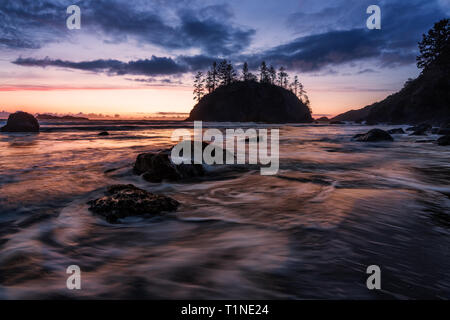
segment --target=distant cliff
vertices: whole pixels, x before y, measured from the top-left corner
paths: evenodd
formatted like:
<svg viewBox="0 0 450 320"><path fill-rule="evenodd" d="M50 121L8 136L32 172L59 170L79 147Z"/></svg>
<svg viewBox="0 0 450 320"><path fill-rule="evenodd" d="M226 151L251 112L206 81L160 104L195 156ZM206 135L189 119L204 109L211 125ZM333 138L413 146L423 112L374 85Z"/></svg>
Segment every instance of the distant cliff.
<svg viewBox="0 0 450 320"><path fill-rule="evenodd" d="M290 91L275 85L250 81L243 82L239 81L226 86L219 87L213 92L204 96L192 110L187 121L201 120L206 121L231 122L255 122L278 123L288 123L309 122L313 121L309 108Z"/></svg>
<svg viewBox="0 0 450 320"><path fill-rule="evenodd" d="M367 123L377 123L381 122L385 123L400 124L406 123L415 124L425 122L432 124L438 125L450 119L450 74L448 66L435 65L428 68L417 78L407 83L403 89L381 101L357 110L352 110L337 116L331 120L346 121L367 121Z"/></svg>
<svg viewBox="0 0 450 320"><path fill-rule="evenodd" d="M89 119L84 117L68 116L57 116L46 114L41 114L37 115L37 117L38 120L52 120L71 121L89 121Z"/></svg>

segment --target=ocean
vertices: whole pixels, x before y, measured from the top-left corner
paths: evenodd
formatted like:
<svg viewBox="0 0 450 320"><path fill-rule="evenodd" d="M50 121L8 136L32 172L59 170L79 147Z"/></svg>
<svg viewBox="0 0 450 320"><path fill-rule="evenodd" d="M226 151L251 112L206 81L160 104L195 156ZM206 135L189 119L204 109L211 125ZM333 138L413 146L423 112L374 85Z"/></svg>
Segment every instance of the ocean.
<svg viewBox="0 0 450 320"><path fill-rule="evenodd" d="M287 125L265 125L253 123L204 123L205 128L278 128L280 132L280 170L275 176L261 176L259 169L251 166L216 177L212 175L197 181L150 183L131 172L137 154L172 146L171 133L176 128L192 129L194 123L171 121L118 121L42 122L40 134L0 134L0 299L26 298L31 299L69 298L206 299L450 299L450 148L416 141L423 138L406 135L393 135L395 142L365 143L350 141L353 134L366 132L373 127L360 125L293 124ZM108 185L129 183L157 194L170 196L181 203L177 211L150 219L134 217L112 224L89 212L87 202L102 195ZM82 290L68 290L66 268L77 264L81 270ZM366 268L375 264L381 268L381 290L368 290ZM110 136L98 136L100 131L108 131ZM399 126L376 126L385 130ZM432 134L427 139L438 138Z"/></svg>

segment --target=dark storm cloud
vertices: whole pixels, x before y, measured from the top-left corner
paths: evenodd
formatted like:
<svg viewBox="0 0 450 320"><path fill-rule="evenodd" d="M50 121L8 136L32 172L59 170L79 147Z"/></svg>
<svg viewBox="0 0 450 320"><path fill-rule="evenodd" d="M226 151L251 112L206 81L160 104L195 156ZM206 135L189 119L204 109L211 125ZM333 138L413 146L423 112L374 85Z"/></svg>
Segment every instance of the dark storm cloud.
<svg viewBox="0 0 450 320"><path fill-rule="evenodd" d="M433 26L434 22L446 17L445 12L436 0L427 1L421 0L402 1L398 0L378 1L381 9L381 30L368 30L365 26L368 15L364 10L374 1L362 0L336 0L311 12L299 12L291 14L288 19L288 24L299 32L318 33L300 37L285 45L274 48L260 54L260 59L269 60L305 71L315 71L327 66L337 65L348 62L372 58L376 58L379 67L390 67L414 63L417 52L417 42L421 40L421 35Z"/></svg>
<svg viewBox="0 0 450 320"><path fill-rule="evenodd" d="M383 44L381 31L370 32L369 30L359 29L345 31L335 31L309 36L301 37L294 40L287 44L275 47L260 54L242 58L257 62L264 60L276 65L281 65L307 72L319 70L327 66L336 65L357 60L379 56L382 50Z"/></svg>
<svg viewBox="0 0 450 320"><path fill-rule="evenodd" d="M74 69L102 73L106 73L110 75L142 75L147 76L170 75L182 73L188 71L187 67L179 64L170 58L152 56L152 59L139 60L127 62L124 62L116 60L98 60L78 62L64 61L59 59L55 60L47 58L43 59L23 58L19 58L12 63L22 66L49 67L57 67Z"/></svg>
<svg viewBox="0 0 450 320"><path fill-rule="evenodd" d="M289 25L297 31L294 39L285 44L262 50L251 55L241 54L250 46L255 30L233 24L234 14L231 6L218 4L206 6L190 1L123 0L1 0L0 5L0 46L15 49L36 49L49 42L63 40L70 35L65 27L66 7L74 2L82 7L82 32L97 34L106 42L124 42L135 39L140 43L156 45L168 51L168 55L173 56L170 50L185 49L195 49L196 55L183 54L173 58L155 58L126 62L106 59L80 62L44 59L18 59L15 63L20 65L53 66L119 75L123 74L146 75L164 74L168 75L205 69L217 57L226 57L238 65L247 60L254 69L263 60L278 67L282 65L299 71L312 72L329 69L342 64L358 61L364 63L370 58L380 67L390 67L414 63L417 52L417 43L425 32L437 21L447 15L438 0L380 0L382 19L382 30L369 30L364 26L368 16L365 10L372 0L337 0L324 3L313 0L301 0L303 11L286 15ZM362 70L369 68L362 65Z"/></svg>
<svg viewBox="0 0 450 320"><path fill-rule="evenodd" d="M86 0L74 2L82 8L82 29L94 33L102 33L108 37L107 42L122 42L131 39L135 39L143 43L153 44L168 49L179 49L198 48L208 54L228 54L239 51L248 46L255 31L249 28L235 27L231 20L233 16L231 11L227 6L221 5L203 7L196 10L178 9L175 5L171 19L164 15L165 11L151 2L116 0ZM59 40L68 34L65 24L67 15L65 9L75 1L59 0L3 0L0 4L0 44L12 48L38 48L45 43Z"/></svg>
<svg viewBox="0 0 450 320"><path fill-rule="evenodd" d="M183 10L180 14L181 24L178 30L185 42L191 46L196 45L204 49L205 52L209 54L224 54L228 55L242 50L248 46L255 31L251 29L245 30L238 28L234 28L228 24L217 21L211 18L201 19L192 11Z"/></svg>
<svg viewBox="0 0 450 320"><path fill-rule="evenodd" d="M113 41L122 41L130 37L134 37L146 43L158 45L165 48L172 49L201 48L203 52L210 54L228 54L241 50L250 44L251 38L255 32L253 29L235 27L231 21L232 14L227 6L221 5L204 7L197 10L189 9L174 9L173 21L169 21L161 13L149 10L147 5L144 10L139 6L130 5L129 1L96 0L90 3L87 20L88 25L99 27L107 34L113 37Z"/></svg>
<svg viewBox="0 0 450 320"><path fill-rule="evenodd" d="M188 66L190 71L193 71L204 70L211 66L214 61L219 61L219 59L210 56L200 55L197 55L193 56L179 56L177 59L179 62Z"/></svg>
<svg viewBox="0 0 450 320"><path fill-rule="evenodd" d="M59 38L63 37L65 33L65 9L62 8L59 1L27 0L2 0L0 3L0 46L13 49L36 49L41 47L43 43L47 43L55 41Z"/></svg>

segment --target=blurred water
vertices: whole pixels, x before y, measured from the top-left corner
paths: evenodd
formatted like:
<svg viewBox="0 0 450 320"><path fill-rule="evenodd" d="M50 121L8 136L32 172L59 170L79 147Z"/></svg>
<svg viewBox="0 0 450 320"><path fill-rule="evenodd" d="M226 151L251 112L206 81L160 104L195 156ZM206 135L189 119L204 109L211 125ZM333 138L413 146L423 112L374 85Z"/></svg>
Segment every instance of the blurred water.
<svg viewBox="0 0 450 320"><path fill-rule="evenodd" d="M219 179L210 178L199 182L151 184L132 174L132 164L139 153L171 146L170 136L174 128L193 127L191 122L144 122L102 121L86 123L44 123L41 134L0 134L0 298L230 298L239 299L366 298L373 299L406 298L450 298L450 148L428 143L415 143L416 137L394 134L395 142L366 144L349 141L352 135L368 131L371 127L354 125L339 126L317 125L278 126L274 125L207 123L204 127L280 127L280 170L277 176L261 176L258 169L250 168L244 172L233 172ZM86 202L101 195L107 185L115 183L132 183L149 191L168 195L183 203L177 212L150 220L131 218L112 226L88 211ZM373 264L380 265L382 272L382 291L369 291L366 287L366 267ZM74 263L82 269L82 291L69 291L66 287L66 268ZM110 136L98 137L98 131L109 130ZM378 126L384 130L394 127Z"/></svg>

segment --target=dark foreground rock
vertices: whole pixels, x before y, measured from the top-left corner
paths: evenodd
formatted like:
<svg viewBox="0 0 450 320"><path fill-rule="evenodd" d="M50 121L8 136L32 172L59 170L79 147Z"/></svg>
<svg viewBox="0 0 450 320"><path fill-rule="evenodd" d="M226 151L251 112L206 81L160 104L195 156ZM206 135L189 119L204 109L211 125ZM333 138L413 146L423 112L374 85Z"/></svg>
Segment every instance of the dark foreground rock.
<svg viewBox="0 0 450 320"><path fill-rule="evenodd" d="M137 187L131 184L127 185L113 185L107 188L106 195L98 199L87 202L90 205L89 210L105 218L108 222L113 223L117 222L118 219L130 216L157 215L166 212L175 211L179 205L178 201L166 196L153 194Z"/></svg>
<svg viewBox="0 0 450 320"><path fill-rule="evenodd" d="M143 178L148 181L157 183L165 180L174 181L201 176L204 176L204 170L202 164L185 164L175 165L170 158L170 152L166 151L144 153L138 155L133 169L135 173L139 175L143 174Z"/></svg>
<svg viewBox="0 0 450 320"><path fill-rule="evenodd" d="M187 121L191 121L200 120L204 121L235 122L255 122L278 123L290 123L313 122L310 109L292 92L276 85L251 81L238 81L226 86L222 86L218 88L213 92L204 96L192 110Z"/></svg>
<svg viewBox="0 0 450 320"><path fill-rule="evenodd" d="M172 148L156 152L152 152L139 154L134 165L133 172L139 175L143 175L143 178L148 181L157 183L164 180L175 181L203 176L205 172L202 164L180 164L177 165L173 163L170 156L173 148ZM193 162L194 148L196 147L201 148L202 153L208 145L206 142L196 143L189 141L183 141L182 143L189 144L185 147L191 147L191 161ZM180 156L184 156L181 152Z"/></svg>
<svg viewBox="0 0 450 320"><path fill-rule="evenodd" d="M364 134L358 134L353 137L352 140L362 142L371 142L388 141L392 141L394 140L390 134L383 130L379 129L373 129Z"/></svg>
<svg viewBox="0 0 450 320"><path fill-rule="evenodd" d="M394 129L388 130L387 133L392 134L405 134L405 131L401 128L396 128Z"/></svg>
<svg viewBox="0 0 450 320"><path fill-rule="evenodd" d="M17 112L10 115L5 126L1 128L1 132L39 132L39 124L36 118L32 115L28 113L24 112Z"/></svg>
<svg viewBox="0 0 450 320"><path fill-rule="evenodd" d="M109 132L105 131L101 132L97 135L100 136L109 136Z"/></svg>
<svg viewBox="0 0 450 320"><path fill-rule="evenodd" d="M172 181L176 181L204 176L206 173L203 164L194 164L194 153L196 148L203 154L208 146L212 146L208 153L211 152L211 155L214 159L218 150L217 161L221 160L222 164L226 164L227 158L235 158L235 156L227 151L217 146L214 146L206 142L195 142L188 140L187 141L183 141L176 145L180 147L180 157L185 158L188 156L183 154L182 150L191 149L191 154L190 163L186 164L174 164L171 158L171 154L174 146L172 148L159 151L139 154L134 165L133 170L135 174L142 175L144 179L150 182L158 183L164 180ZM260 141L259 137L253 137L248 140L246 138L246 142L255 141Z"/></svg>
<svg viewBox="0 0 450 320"><path fill-rule="evenodd" d="M340 125L345 124L345 122L339 121L331 121L330 124L335 124Z"/></svg>
<svg viewBox="0 0 450 320"><path fill-rule="evenodd" d="M446 146L450 145L450 135L446 135L441 137L437 140L438 145L442 146Z"/></svg>

